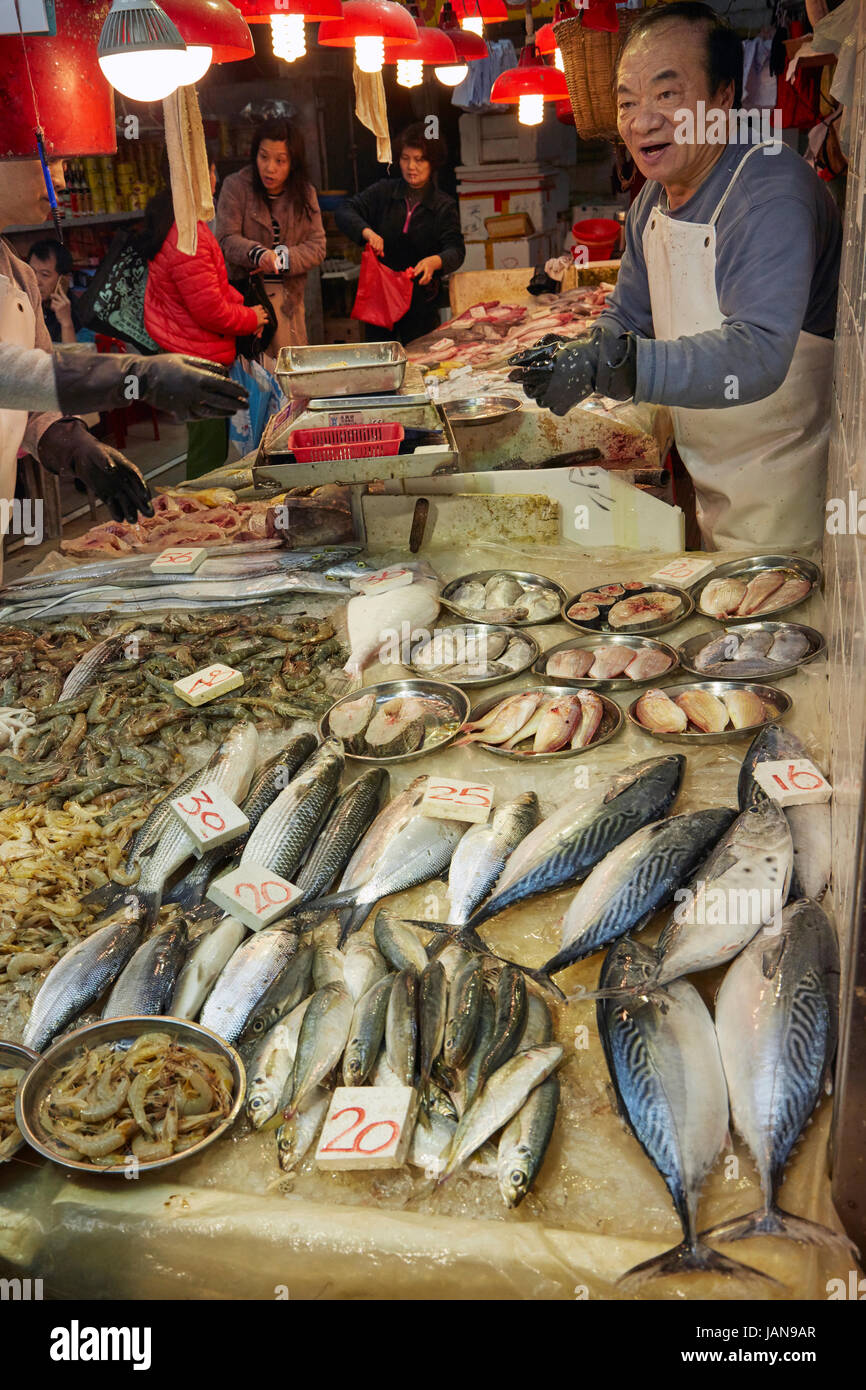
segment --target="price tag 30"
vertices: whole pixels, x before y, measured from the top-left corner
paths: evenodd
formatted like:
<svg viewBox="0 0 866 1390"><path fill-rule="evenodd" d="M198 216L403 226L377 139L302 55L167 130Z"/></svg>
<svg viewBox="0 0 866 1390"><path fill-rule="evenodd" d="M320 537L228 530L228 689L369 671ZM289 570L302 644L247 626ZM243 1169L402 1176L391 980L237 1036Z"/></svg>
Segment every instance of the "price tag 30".
<svg viewBox="0 0 866 1390"><path fill-rule="evenodd" d="M466 782L451 778L430 776L420 806L421 813L429 817L484 823L488 819L494 798L494 790L491 785Z"/></svg>
<svg viewBox="0 0 866 1390"><path fill-rule="evenodd" d="M415 574L405 566L396 566L377 571L365 576L351 579L349 584L364 595L373 595L413 584Z"/></svg>
<svg viewBox="0 0 866 1390"><path fill-rule="evenodd" d="M255 931L267 926L278 917L302 894L297 886L266 867L252 863L242 863L238 868L220 877L209 886L206 895L208 899L224 909L245 925Z"/></svg>
<svg viewBox="0 0 866 1390"><path fill-rule="evenodd" d="M249 820L240 808L219 787L205 783L180 798L171 802L171 810L182 822L194 841L194 852L197 858L206 850L234 839L249 830Z"/></svg>
<svg viewBox="0 0 866 1390"><path fill-rule="evenodd" d="M689 586L697 580L712 571L715 567L713 560L700 557L688 557L684 556L669 563L651 575L651 579L676 585L684 585Z"/></svg>
<svg viewBox="0 0 866 1390"><path fill-rule="evenodd" d="M244 679L242 672L221 663L215 663L173 683L173 690L189 704L195 706L201 705L243 685Z"/></svg>
<svg viewBox="0 0 866 1390"><path fill-rule="evenodd" d="M339 1087L335 1090L318 1144L315 1161L321 1168L335 1170L355 1170L397 1168L405 1163L414 1125L417 1097L414 1088L405 1086L385 1087L365 1086L361 1087Z"/></svg>
<svg viewBox="0 0 866 1390"><path fill-rule="evenodd" d="M207 558L207 548L175 547L164 551L151 563L150 570L157 574L186 573L193 573Z"/></svg>
<svg viewBox="0 0 866 1390"><path fill-rule="evenodd" d="M831 799L832 787L817 767L809 759L798 759L791 761L784 760L759 762L754 769L755 779L768 796L783 806L812 803L825 803Z"/></svg>

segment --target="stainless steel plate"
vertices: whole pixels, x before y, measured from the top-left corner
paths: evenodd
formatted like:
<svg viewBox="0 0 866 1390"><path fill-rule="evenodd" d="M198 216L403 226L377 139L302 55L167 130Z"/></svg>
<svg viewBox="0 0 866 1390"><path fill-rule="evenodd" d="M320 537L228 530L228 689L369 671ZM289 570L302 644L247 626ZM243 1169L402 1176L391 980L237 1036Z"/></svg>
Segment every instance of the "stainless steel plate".
<svg viewBox="0 0 866 1390"><path fill-rule="evenodd" d="M662 733L653 731L640 722L635 713L639 697L629 706L627 713L629 721L647 735L662 741L686 744L712 744L753 738L758 731L788 713L792 706L792 700L786 693L771 686L751 682L719 680L715 681L686 682L666 688L665 692L671 699L687 690L703 690L719 698L725 691L752 691L766 703L765 718L758 723L743 729L730 729L715 733L692 732L678 733Z"/></svg>
<svg viewBox="0 0 866 1390"><path fill-rule="evenodd" d="M820 584L822 575L819 567L811 561L792 555L766 555L742 558L720 566L701 580L695 589L695 607L700 614L726 625L738 625L766 619L773 620L808 600ZM775 609L768 609L762 613L754 613L740 617L730 616L723 617L707 612L701 605L703 591L710 582L719 578L732 577L741 578L747 583L763 570L777 569L789 571L791 576L808 580L811 586L809 591L803 598Z"/></svg>
<svg viewBox="0 0 866 1390"><path fill-rule="evenodd" d="M705 679L711 679L716 674L699 670L695 664L695 658L708 643L730 632L739 636L752 632L763 631L775 635L782 631L793 630L805 636L810 644L804 656L792 664L780 665L765 677L770 680L791 674L799 668L826 652L826 640L818 630L804 625L784 622L754 621L740 624L733 628L724 626L713 632L705 632L688 639L679 649L679 656L682 669ZM737 661L731 661L726 664L725 675L717 678L733 681L749 680L755 677L738 677L736 673Z"/></svg>
<svg viewBox="0 0 866 1390"><path fill-rule="evenodd" d="M539 655L540 648L531 634L517 631L509 625L466 623L433 630L433 640L441 633L455 634L453 638L456 652L465 650L470 659L482 665L484 657L484 644L491 634L501 633L526 643L530 649L528 657L522 665L503 674L468 676L457 679L453 676L448 676L449 682L462 688L490 686L515 678L530 668ZM434 670L411 661L408 666L420 676L425 676L429 679L443 679Z"/></svg>
<svg viewBox="0 0 866 1390"><path fill-rule="evenodd" d="M554 677L561 685L602 690L631 689L660 682L669 679L679 669L680 661L677 649L661 642L643 636L605 633L589 637L568 640L544 651L531 668L537 675L547 676L547 663L550 656L565 650L594 650L598 647L622 645L638 651L646 648L662 652L670 658L671 664L667 670L642 680L633 680L625 676L608 679L573 678L558 674Z"/></svg>
<svg viewBox="0 0 866 1390"><path fill-rule="evenodd" d="M20 1044L3 1041L0 1044L0 1069L21 1068L28 1069L39 1060L39 1054ZM17 1145L7 1154L5 1159L0 1161L8 1161L20 1148L25 1141L23 1134Z"/></svg>
<svg viewBox="0 0 866 1390"><path fill-rule="evenodd" d="M462 585L472 581L485 582L495 576L505 576L510 577L525 585L534 585L547 589L556 595L561 606L565 599L565 590L558 584L546 576L520 571L500 569L491 569L466 574L446 584L440 594L440 602L467 622L487 624L482 610L463 610L451 602L453 596ZM560 615L557 610L549 619L540 620L536 619L515 620L507 625L513 627L537 626L544 622L559 621ZM496 620L491 620L492 625L496 625Z"/></svg>
<svg viewBox="0 0 866 1390"><path fill-rule="evenodd" d="M402 384L408 359L404 347L396 341L355 344L315 345L282 348L278 355L276 374L279 383L285 393L294 398L338 397L398 391Z"/></svg>
<svg viewBox="0 0 866 1390"><path fill-rule="evenodd" d="M56 1141L41 1122L40 1109L60 1070L72 1061L83 1051L109 1042L123 1051L144 1033L166 1032L179 1043L219 1054L229 1066L233 1079L233 1103L228 1115L201 1141L180 1153L162 1159L140 1160L136 1169L140 1173L161 1169L198 1155L231 1128L243 1104L246 1082L244 1066L237 1052L211 1030L187 1020L156 1015L152 1016L124 1016L87 1025L63 1036L38 1058L20 1085L16 1101L16 1118L27 1142L47 1158L72 1171L94 1174L126 1174L130 1171L122 1164L110 1167L73 1159L57 1149Z"/></svg>
<svg viewBox="0 0 866 1390"><path fill-rule="evenodd" d="M690 594L678 587L654 581L647 581L647 590L677 595L681 601L679 610L674 610L671 616L655 623L641 625L635 628L634 635L652 635L672 628L689 616L694 609L694 601ZM580 601L580 594L598 588L598 585L589 584L578 593L567 598L562 606L561 617L570 626L589 635L609 634L614 635L631 635L630 630L622 627L610 628L603 611L593 625L581 623L568 616L568 608ZM626 593L614 601L618 602L628 597L640 597L639 593L630 594ZM608 581L616 583L620 581Z"/></svg>
<svg viewBox="0 0 866 1390"><path fill-rule="evenodd" d="M568 748L552 753L536 753L505 749L500 746L477 741L476 746L494 755L515 761L535 763L558 761L575 758L592 751L615 736L623 726L624 716L619 706L605 695L599 694L598 698L602 701L604 712L597 734L591 743L584 748L574 749ZM575 690L574 686L556 685L545 682L540 686L526 686L499 696L487 699L472 709L469 721L480 718L502 700L516 694L521 694L528 690L541 689L547 698L551 699L562 696L574 696Z"/></svg>
<svg viewBox="0 0 866 1390"><path fill-rule="evenodd" d="M378 765L412 761L452 744L468 717L470 700L457 686L430 679L413 679L387 682L355 691L337 701L321 719L318 728L321 739L330 737L330 715L335 709L371 693L375 694L377 708L393 698L413 696L426 697L439 703L442 708L442 722L432 721L427 725L423 746L416 751L387 757L380 757L346 752L346 756L362 762Z"/></svg>
<svg viewBox="0 0 866 1390"><path fill-rule="evenodd" d="M491 423L500 420L521 410L523 404L517 397L485 395L476 397L454 399L442 402L442 407L452 424L466 426Z"/></svg>

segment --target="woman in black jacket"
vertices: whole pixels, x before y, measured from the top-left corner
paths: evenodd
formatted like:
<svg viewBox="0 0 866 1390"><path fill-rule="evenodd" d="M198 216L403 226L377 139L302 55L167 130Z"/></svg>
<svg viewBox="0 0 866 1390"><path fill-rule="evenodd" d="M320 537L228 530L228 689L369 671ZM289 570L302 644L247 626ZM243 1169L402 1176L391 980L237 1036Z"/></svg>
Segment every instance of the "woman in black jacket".
<svg viewBox="0 0 866 1390"><path fill-rule="evenodd" d="M442 276L457 270L466 256L456 201L438 190L434 178L445 157L444 142L426 136L423 123L419 122L406 128L396 142L401 178L380 180L359 194L346 200L335 213L339 229L357 244L369 243L377 255L395 272L412 268L415 280L409 311L389 330L365 324L367 340L395 339L405 344L434 330L439 322L437 304Z"/></svg>

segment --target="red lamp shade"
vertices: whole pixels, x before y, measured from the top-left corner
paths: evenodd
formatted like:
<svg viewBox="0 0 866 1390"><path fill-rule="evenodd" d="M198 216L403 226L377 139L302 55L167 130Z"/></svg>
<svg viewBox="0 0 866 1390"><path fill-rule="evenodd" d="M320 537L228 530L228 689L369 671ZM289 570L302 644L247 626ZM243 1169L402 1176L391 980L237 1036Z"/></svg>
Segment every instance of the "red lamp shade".
<svg viewBox="0 0 866 1390"><path fill-rule="evenodd" d="M552 23L547 23L538 30L535 35L535 43L537 52L542 55L546 56L554 53L557 46Z"/></svg>
<svg viewBox="0 0 866 1390"><path fill-rule="evenodd" d="M218 63L242 60L254 56L255 50L249 29L240 12L229 0L165 0L161 7L177 27L186 43L191 46L206 46L212 49L212 62Z"/></svg>
<svg viewBox="0 0 866 1390"><path fill-rule="evenodd" d="M503 0L450 0L458 21L468 18L481 18L485 25L508 22L509 16Z"/></svg>
<svg viewBox="0 0 866 1390"><path fill-rule="evenodd" d="M570 99L564 74L554 67L544 66L536 62L536 53L533 45L527 45L522 52L517 66L502 73L494 82L490 94L491 103L509 104L518 102L522 97L541 97L543 101L557 101Z"/></svg>
<svg viewBox="0 0 866 1390"><path fill-rule="evenodd" d="M344 10L339 0L280 0L278 5L275 0L233 0L233 4L239 9L247 24L268 23L272 15L302 15L307 22L314 22L340 18Z"/></svg>
<svg viewBox="0 0 866 1390"><path fill-rule="evenodd" d="M386 49L398 45L417 42L417 26L408 11L391 0L347 0L342 9L342 18L323 21L318 32L318 43L323 46L344 47L352 48L357 38L382 38Z"/></svg>
<svg viewBox="0 0 866 1390"><path fill-rule="evenodd" d="M560 123L574 127L576 124L574 113L570 100L564 101L557 101L555 109L557 119Z"/></svg>
<svg viewBox="0 0 866 1390"><path fill-rule="evenodd" d="M439 28L417 25L417 42L392 46L388 48L385 61L390 64L405 60L417 61L430 66L442 66L455 65L459 62L454 43L449 35Z"/></svg>
<svg viewBox="0 0 866 1390"><path fill-rule="evenodd" d="M484 40L473 32L461 29L456 19L448 17L444 12L440 17L440 31L446 34L453 45L455 50L457 63L466 63L479 60L488 56L489 51Z"/></svg>

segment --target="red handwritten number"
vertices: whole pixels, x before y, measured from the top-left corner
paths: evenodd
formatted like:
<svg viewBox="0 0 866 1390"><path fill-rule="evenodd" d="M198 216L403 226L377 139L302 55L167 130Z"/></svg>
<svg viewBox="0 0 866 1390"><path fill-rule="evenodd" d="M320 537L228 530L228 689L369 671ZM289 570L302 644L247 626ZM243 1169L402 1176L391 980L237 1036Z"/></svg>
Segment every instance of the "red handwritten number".
<svg viewBox="0 0 866 1390"><path fill-rule="evenodd" d="M235 896L240 898L242 889L249 889L254 899L254 910L257 915L261 915L265 907L281 904L291 899L291 890L284 884L274 881L263 881L258 885L252 882L235 884L233 891ZM270 890L275 890L283 896L273 896Z"/></svg>
<svg viewBox="0 0 866 1390"><path fill-rule="evenodd" d="M187 562L192 559L192 551L183 551L181 552L168 552L162 556L162 560L167 563L176 563Z"/></svg>
<svg viewBox="0 0 866 1390"><path fill-rule="evenodd" d="M203 675L196 679L191 688L190 693L200 685L210 688L221 678L229 674L228 669L222 666L217 665L209 670Z"/></svg>
<svg viewBox="0 0 866 1390"><path fill-rule="evenodd" d="M366 1113L362 1107L345 1107L331 1118L335 1121L348 1114L353 1114L358 1117L345 1129L337 1134L322 1148L321 1152L348 1153L358 1152L366 1156L381 1152L389 1147L399 1138L400 1126L394 1120L383 1120L375 1121L360 1129L353 1142L348 1146L338 1144L338 1140L343 1139L355 1129L364 1124ZM388 1128L389 1134L385 1141L375 1146L365 1147L362 1142L365 1136L380 1127Z"/></svg>
<svg viewBox="0 0 866 1390"><path fill-rule="evenodd" d="M460 788L449 784L441 786L436 786L429 794L429 800L447 801L453 799L464 802L464 804L482 806L490 806L489 790L484 786L464 786Z"/></svg>
<svg viewBox="0 0 866 1390"><path fill-rule="evenodd" d="M191 818L199 817L205 828L217 832L225 828L224 818L215 810L202 810L202 803L205 802L209 805L213 805L212 797L202 788L199 793L191 795L195 807L191 810L184 806L182 800L176 803L184 813Z"/></svg>
<svg viewBox="0 0 866 1390"><path fill-rule="evenodd" d="M823 785L823 778L805 769L795 770L792 763L788 768L786 774L787 782L781 778L777 774L773 774L773 778L783 790L791 787L802 790L816 790ZM798 779L808 779L803 781Z"/></svg>

